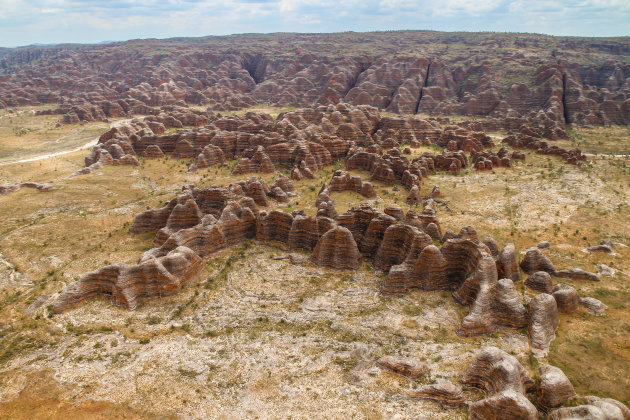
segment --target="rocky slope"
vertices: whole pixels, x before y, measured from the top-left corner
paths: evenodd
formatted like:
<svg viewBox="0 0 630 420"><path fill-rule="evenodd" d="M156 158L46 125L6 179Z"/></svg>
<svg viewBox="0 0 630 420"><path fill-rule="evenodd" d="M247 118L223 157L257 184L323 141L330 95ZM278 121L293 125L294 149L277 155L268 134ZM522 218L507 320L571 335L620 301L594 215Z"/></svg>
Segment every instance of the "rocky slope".
<svg viewBox="0 0 630 420"><path fill-rule="evenodd" d="M12 49L0 59L0 107L56 102L62 105L52 112L64 114L63 122L98 119L148 112L150 107L174 104L205 105L217 110L235 110L261 103L277 106L317 106L344 102L354 105L372 105L382 110L397 113L459 114L535 120L560 134L567 122L593 124L630 124L630 41L626 38L587 39L523 34L469 34L406 31L381 33L243 35L189 39L139 40L103 45L66 45Z"/></svg>

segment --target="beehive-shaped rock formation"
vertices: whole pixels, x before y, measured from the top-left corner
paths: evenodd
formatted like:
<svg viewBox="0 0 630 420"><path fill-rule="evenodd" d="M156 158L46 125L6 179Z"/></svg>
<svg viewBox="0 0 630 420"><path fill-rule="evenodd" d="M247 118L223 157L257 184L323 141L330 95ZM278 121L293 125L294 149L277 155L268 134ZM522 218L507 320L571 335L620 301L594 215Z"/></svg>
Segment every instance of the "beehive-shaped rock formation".
<svg viewBox="0 0 630 420"><path fill-rule="evenodd" d="M149 145L144 151L141 156L146 159L162 159L166 156L164 154L158 145Z"/></svg>
<svg viewBox="0 0 630 420"><path fill-rule="evenodd" d="M497 267L499 278L508 278L515 282L519 282L521 279L518 262L516 254L516 250L514 244L508 243L499 254L497 258Z"/></svg>
<svg viewBox="0 0 630 420"><path fill-rule="evenodd" d="M350 230L342 226L337 226L332 228L321 237L317 243L313 252L311 259L316 265L329 267L337 269L349 269L354 270L358 269L361 263L361 256L355 241Z"/></svg>
<svg viewBox="0 0 630 420"><path fill-rule="evenodd" d="M465 405L465 399L462 390L451 382L442 380L444 381L433 384L425 385L411 391L407 391L407 395L411 398L426 399L437 401L443 408L456 408Z"/></svg>
<svg viewBox="0 0 630 420"><path fill-rule="evenodd" d="M263 146L259 146L251 158L242 158L234 169L231 175L236 175L250 173L270 173L275 171L275 167L269 156L267 155Z"/></svg>
<svg viewBox="0 0 630 420"><path fill-rule="evenodd" d="M537 271L532 274L525 280L524 284L533 290L539 291L539 292L551 294L553 287L553 282L550 274L544 271Z"/></svg>
<svg viewBox="0 0 630 420"><path fill-rule="evenodd" d="M539 368L540 378L537 382L537 403L541 410L546 411L560 407L569 399L577 395L571 383L562 370L554 366L546 365Z"/></svg>
<svg viewBox="0 0 630 420"><path fill-rule="evenodd" d="M545 293L538 294L528 303L529 321L529 331L530 347L534 355L538 357L543 357L547 354L550 343L555 337L555 332L558 328L559 322L558 310L556 301L553 296Z"/></svg>
<svg viewBox="0 0 630 420"><path fill-rule="evenodd" d="M273 210L269 212L261 212L257 220L256 233L256 239L262 241L278 241L284 243L289 243L289 234L292 228L293 222L293 215L277 210Z"/></svg>
<svg viewBox="0 0 630 420"><path fill-rule="evenodd" d="M417 185L414 185L411 189L406 199L406 203L409 205L414 205L418 204L421 200L420 193Z"/></svg>
<svg viewBox="0 0 630 420"><path fill-rule="evenodd" d="M558 312L563 313L570 313L575 311L578 309L580 302L580 298L576 289L571 286L564 284L560 283L555 285L552 291L552 295L556 301Z"/></svg>
<svg viewBox="0 0 630 420"><path fill-rule="evenodd" d="M157 232L154 241L156 245L160 245L171 236L170 235L180 230L195 226L200 223L203 216L192 195L189 199L174 206L168 218L164 227Z"/></svg>
<svg viewBox="0 0 630 420"><path fill-rule="evenodd" d="M288 243L290 249L298 249L313 250L317 244L320 238L334 226L334 220L324 217L302 216L298 215L293 219L293 223L289 232Z"/></svg>
<svg viewBox="0 0 630 420"><path fill-rule="evenodd" d="M554 266L547 256L545 256L540 249L536 247L531 247L533 248L528 249L525 255L520 264L521 269L528 274L531 274L538 271L544 271L550 274L554 275L556 271Z"/></svg>
<svg viewBox="0 0 630 420"><path fill-rule="evenodd" d="M534 383L530 376L517 359L502 350L495 347L486 347L477 355L463 375L462 382L465 387L481 389L486 392L487 397L469 405L470 417L476 419L523 419L534 420L538 418L536 407L528 400L525 394L534 389Z"/></svg>
<svg viewBox="0 0 630 420"><path fill-rule="evenodd" d="M139 299L145 297L159 297L171 295L179 291L181 287L197 275L203 266L201 258L192 250L184 246L176 248L161 258L148 258L135 265L117 264L107 266L87 274L78 281L73 283L65 288L56 302L54 308L55 312L62 312L78 305L84 300L94 295L101 294L110 295L113 303L124 306L128 309L135 309L139 303Z"/></svg>
<svg viewBox="0 0 630 420"><path fill-rule="evenodd" d="M521 297L514 287L512 280L508 279L500 279L494 284L490 283L486 280L481 284L476 298L470 312L464 319L460 327L457 332L461 335L470 336L485 334L490 333L501 327L515 328L516 329L526 327L529 321L527 309L523 305L521 301Z"/></svg>
<svg viewBox="0 0 630 420"><path fill-rule="evenodd" d="M201 153L197 156L195 164L191 166L189 170L190 172L200 169L220 164L227 162L226 161L223 151L218 147L214 145L210 144L205 146Z"/></svg>

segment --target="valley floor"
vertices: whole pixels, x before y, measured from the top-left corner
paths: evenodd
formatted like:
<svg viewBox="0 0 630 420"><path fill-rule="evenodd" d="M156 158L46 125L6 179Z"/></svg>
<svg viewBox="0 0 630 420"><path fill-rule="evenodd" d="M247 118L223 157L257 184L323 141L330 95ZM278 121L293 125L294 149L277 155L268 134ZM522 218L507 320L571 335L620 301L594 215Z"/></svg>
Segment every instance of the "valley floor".
<svg viewBox="0 0 630 420"><path fill-rule="evenodd" d="M160 206L177 194L183 184L224 185L242 178L229 175L236 162L187 173L187 161L168 158L156 161L142 161L139 167L106 167L93 173L57 182L50 193L24 189L0 197L0 418L244 418L468 418L467 409L448 411L433 402L407 399L403 391L444 378L456 383L480 347L493 344L512 354L535 375L539 364L548 362L563 369L580 395L608 396L630 404L630 247L616 247L616 255L585 253L584 249L607 238L630 246L630 159L627 155L630 136L627 127L574 128L565 146L577 145L593 155L582 168L564 164L560 159L526 152L526 162L488 172L464 171L458 175L436 173L423 181L421 192L424 197L438 184L442 195L437 214L444 230L473 225L482 238L490 235L502 246L511 241L519 252L544 240L551 242L549 256L558 269L578 267L595 273L598 263L615 268L616 274L595 284L561 279L576 288L582 296L593 296L610 307L600 318L583 310L560 317L561 323L547 359L539 361L529 354L526 334L512 329L476 338L460 338L454 332L468 310L455 303L448 292L414 292L404 296L384 297L378 293L384 274L365 261L358 272L337 271L272 259L288 252L281 244L263 244L252 241L221 252L209 261L202 277L186 286L179 294L168 298L145 300L135 312L114 306L105 298L92 299L79 308L54 316L49 305L64 286L85 273L113 262L133 263L152 246L153 235L132 235L127 232L137 212ZM62 178L83 167L84 150L40 160L0 166L0 185ZM295 181L298 195L286 204L273 204L284 210L303 209L313 215L318 189L343 163L318 171L314 180ZM428 364L430 374L415 382L379 369L373 362L383 355L411 356ZM407 210L405 190L374 182L377 198L370 201L376 208L396 204ZM332 194L339 214L365 200L357 194L346 192ZM0 120L0 144L26 143L35 132L11 137L4 118ZM105 127L69 127L64 132L92 135ZM33 115L20 121L21 126L37 127L41 122ZM0 159L14 159L18 152L3 149ZM531 292L520 283L515 286L525 295ZM47 147L42 133L39 147ZM471 401L480 396L466 392ZM369 173L355 171L366 180Z"/></svg>

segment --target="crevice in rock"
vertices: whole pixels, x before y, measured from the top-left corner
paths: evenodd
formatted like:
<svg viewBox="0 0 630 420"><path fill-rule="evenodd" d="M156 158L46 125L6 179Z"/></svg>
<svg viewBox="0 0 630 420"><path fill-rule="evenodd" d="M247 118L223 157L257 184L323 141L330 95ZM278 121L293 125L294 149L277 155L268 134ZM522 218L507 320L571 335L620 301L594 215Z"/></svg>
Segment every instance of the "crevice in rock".
<svg viewBox="0 0 630 420"><path fill-rule="evenodd" d="M565 125L570 123L566 100L567 82L567 76L566 72L563 72L562 83L563 89L562 96L562 100L563 114Z"/></svg>
<svg viewBox="0 0 630 420"><path fill-rule="evenodd" d="M370 62L358 63L359 67L359 71L357 72L355 77L351 84L344 94L343 95L344 99L350 91L355 87L356 87L361 75L368 69L369 69L372 64L371 60Z"/></svg>
<svg viewBox="0 0 630 420"><path fill-rule="evenodd" d="M425 87L428 87L429 74L432 61L430 59L429 62L427 66L425 77L422 87L421 87L419 96L415 109L414 114L418 114L420 103L423 95L423 91Z"/></svg>
<svg viewBox="0 0 630 420"><path fill-rule="evenodd" d="M245 56L242 64L244 69L248 72L256 84L263 82L266 71L267 63L265 59L260 54L255 56Z"/></svg>

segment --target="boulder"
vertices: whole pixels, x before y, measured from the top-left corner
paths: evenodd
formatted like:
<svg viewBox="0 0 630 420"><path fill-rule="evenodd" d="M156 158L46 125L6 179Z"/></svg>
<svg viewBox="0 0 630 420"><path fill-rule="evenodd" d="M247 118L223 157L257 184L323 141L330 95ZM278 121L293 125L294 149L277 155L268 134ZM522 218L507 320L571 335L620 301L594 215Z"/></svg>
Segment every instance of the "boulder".
<svg viewBox="0 0 630 420"><path fill-rule="evenodd" d="M610 398L601 398L594 396L585 396L583 398L585 402L594 406L598 407L610 418L619 418L620 413L623 420L630 420L630 409L624 404L614 399Z"/></svg>
<svg viewBox="0 0 630 420"><path fill-rule="evenodd" d="M585 297L580 299L579 303L586 308L588 312L594 315L603 315L608 308L609 307L597 299L590 297Z"/></svg>
<svg viewBox="0 0 630 420"><path fill-rule="evenodd" d="M614 251L611 246L601 244L599 245L591 246L587 248L587 251L591 253L594 252L600 252L612 254Z"/></svg>
<svg viewBox="0 0 630 420"><path fill-rule="evenodd" d="M602 264L601 264L597 266L598 271L601 276L610 277L614 277L616 270L606 265Z"/></svg>
<svg viewBox="0 0 630 420"><path fill-rule="evenodd" d="M593 405L580 405L573 407L565 407L557 409L551 412L547 418L549 420L623 420L623 417L607 415L601 408Z"/></svg>

